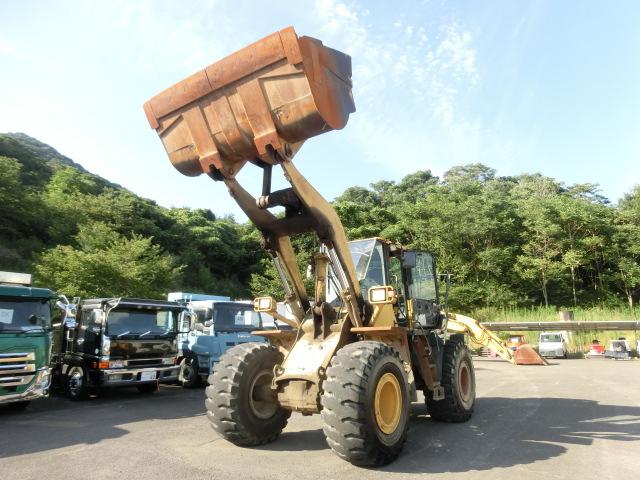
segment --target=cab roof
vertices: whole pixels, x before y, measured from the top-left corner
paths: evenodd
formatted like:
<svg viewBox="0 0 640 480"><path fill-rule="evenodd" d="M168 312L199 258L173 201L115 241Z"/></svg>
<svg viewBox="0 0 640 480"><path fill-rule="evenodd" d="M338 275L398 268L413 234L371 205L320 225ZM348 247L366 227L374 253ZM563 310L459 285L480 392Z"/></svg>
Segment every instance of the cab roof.
<svg viewBox="0 0 640 480"><path fill-rule="evenodd" d="M18 297L42 299L50 299L57 298L57 296L52 290L44 288L40 288L18 285L12 285L0 284L0 297Z"/></svg>
<svg viewBox="0 0 640 480"><path fill-rule="evenodd" d="M186 307L176 302L163 300L128 298L120 297L122 298L94 298L81 300L79 304L80 307L88 307L99 308L106 305L111 308L118 307L153 309L171 309L184 310Z"/></svg>

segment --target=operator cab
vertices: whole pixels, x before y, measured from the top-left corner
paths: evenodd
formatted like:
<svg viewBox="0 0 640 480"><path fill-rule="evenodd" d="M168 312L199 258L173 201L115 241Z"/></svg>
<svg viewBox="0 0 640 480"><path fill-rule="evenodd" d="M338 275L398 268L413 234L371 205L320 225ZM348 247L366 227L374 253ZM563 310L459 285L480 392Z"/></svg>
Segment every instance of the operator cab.
<svg viewBox="0 0 640 480"><path fill-rule="evenodd" d="M368 305L368 292L371 287L393 286L397 296L397 302L395 306L396 317L399 325L406 326L410 323L426 328L440 328L443 320L438 303L438 286L435 261L431 253L414 250L405 250L398 244L379 238L373 238L362 240L352 241L348 243L357 278L361 288L361 300ZM334 273L330 271L327 286L327 300L336 307L339 303L338 286Z"/></svg>

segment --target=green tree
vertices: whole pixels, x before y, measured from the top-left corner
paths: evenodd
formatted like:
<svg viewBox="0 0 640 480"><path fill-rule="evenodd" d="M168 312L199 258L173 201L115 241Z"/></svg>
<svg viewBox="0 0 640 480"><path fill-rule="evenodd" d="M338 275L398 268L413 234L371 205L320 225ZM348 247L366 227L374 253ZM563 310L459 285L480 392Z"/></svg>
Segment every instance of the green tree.
<svg viewBox="0 0 640 480"><path fill-rule="evenodd" d="M69 296L93 297L98 296L122 296L148 298L161 298L179 282L182 267L176 265L173 257L163 252L158 245L153 244L152 239L134 235L130 238L122 237L103 223L92 223L82 226L76 238L79 248L68 245L59 245L43 252L35 268L35 272L39 283L48 285L56 290Z"/></svg>
<svg viewBox="0 0 640 480"><path fill-rule="evenodd" d="M613 246L615 261L612 277L614 284L624 295L629 307L633 307L640 289L640 185L621 200L615 223L615 232L613 236Z"/></svg>

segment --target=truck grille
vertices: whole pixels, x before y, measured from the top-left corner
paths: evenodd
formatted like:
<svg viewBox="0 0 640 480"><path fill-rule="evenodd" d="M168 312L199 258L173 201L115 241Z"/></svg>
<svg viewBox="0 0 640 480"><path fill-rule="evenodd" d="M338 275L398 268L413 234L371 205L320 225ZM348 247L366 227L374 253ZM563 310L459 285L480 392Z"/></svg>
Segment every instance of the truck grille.
<svg viewBox="0 0 640 480"><path fill-rule="evenodd" d="M0 387L16 387L28 384L32 381L36 373L35 356L35 352L27 352L25 353L0 353Z"/></svg>
<svg viewBox="0 0 640 480"><path fill-rule="evenodd" d="M162 365L162 358L154 358L150 359L130 359L125 363L130 367L147 367L158 366Z"/></svg>

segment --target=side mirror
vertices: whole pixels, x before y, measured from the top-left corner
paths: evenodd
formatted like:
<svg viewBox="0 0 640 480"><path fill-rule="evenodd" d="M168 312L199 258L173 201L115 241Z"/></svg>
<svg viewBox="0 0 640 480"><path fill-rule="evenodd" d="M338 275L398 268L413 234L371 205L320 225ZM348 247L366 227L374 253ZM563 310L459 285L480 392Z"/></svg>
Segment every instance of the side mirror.
<svg viewBox="0 0 640 480"><path fill-rule="evenodd" d="M189 332L192 328L193 321L193 317L191 313L187 311L184 311L180 316L180 324L179 333L182 334L189 333Z"/></svg>
<svg viewBox="0 0 640 480"><path fill-rule="evenodd" d="M402 267L406 269L413 268L416 266L417 260L417 256L416 252L410 251L408 251L403 253L402 258Z"/></svg>
<svg viewBox="0 0 640 480"><path fill-rule="evenodd" d="M91 323L94 323L98 325L103 325L104 323L104 312L99 309L95 309L91 311Z"/></svg>

